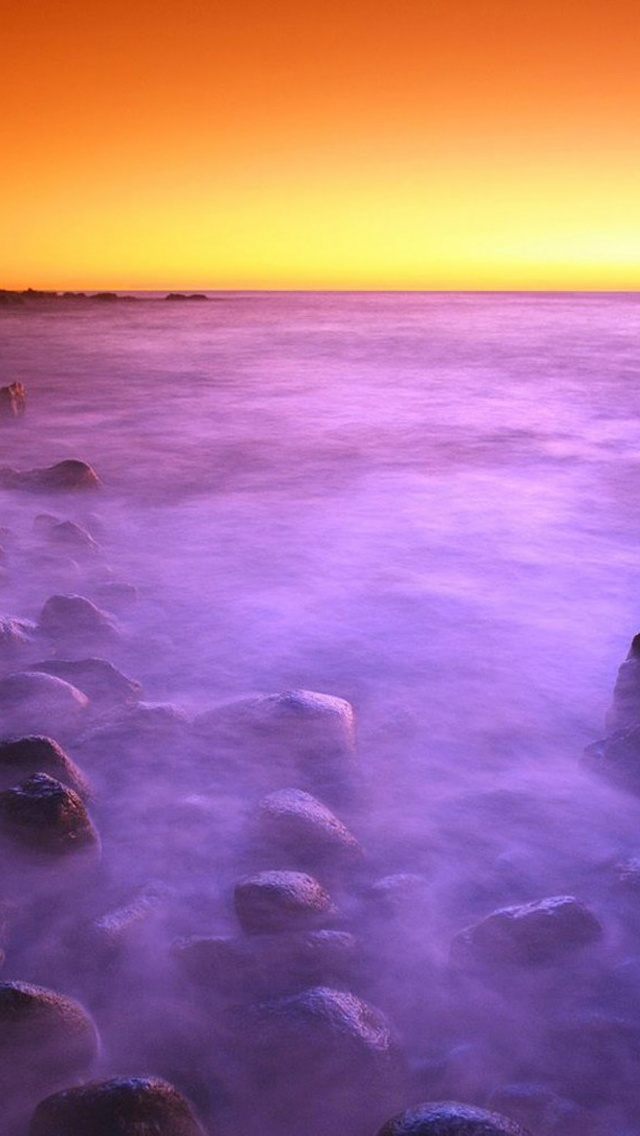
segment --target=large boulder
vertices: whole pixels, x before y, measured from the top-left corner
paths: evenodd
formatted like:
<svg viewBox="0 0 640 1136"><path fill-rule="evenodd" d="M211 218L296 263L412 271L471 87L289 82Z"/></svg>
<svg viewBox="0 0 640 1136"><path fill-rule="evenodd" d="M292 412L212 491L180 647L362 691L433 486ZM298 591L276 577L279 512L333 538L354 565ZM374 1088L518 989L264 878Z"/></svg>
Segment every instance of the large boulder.
<svg viewBox="0 0 640 1136"><path fill-rule="evenodd" d="M89 785L84 775L73 762L58 743L49 737L38 735L29 735L0 741L0 790L10 788L31 774L43 772L63 783L84 798L90 795Z"/></svg>
<svg viewBox="0 0 640 1136"><path fill-rule="evenodd" d="M1 727L5 737L25 733L50 734L68 737L78 731L83 723L89 702L86 696L71 684L51 675L38 672L23 671L13 673L0 680L0 715Z"/></svg>
<svg viewBox="0 0 640 1136"><path fill-rule="evenodd" d="M23 384L19 382L14 382L9 385L0 388L0 420L7 420L16 419L24 416L26 409L26 390Z"/></svg>
<svg viewBox="0 0 640 1136"><path fill-rule="evenodd" d="M22 1116L26 1121L36 1103L45 1096L89 1074L98 1054L99 1040L95 1025L86 1010L75 1000L45 988L16 981L0 983L0 1097L2 1101L3 1121L11 1132L11 1122Z"/></svg>
<svg viewBox="0 0 640 1136"><path fill-rule="evenodd" d="M28 1136L206 1136L189 1103L171 1084L156 1077L119 1077L110 1080L93 1082L52 1095L40 1102L33 1115Z"/></svg>
<svg viewBox="0 0 640 1136"><path fill-rule="evenodd" d="M451 951L452 961L462 966L512 964L522 966L553 963L600 940L603 928L594 913L581 901L571 896L554 896L530 903L497 910L476 924L465 929L454 938Z"/></svg>
<svg viewBox="0 0 640 1136"><path fill-rule="evenodd" d="M236 885L234 891L234 906L239 923L246 933L253 934L308 930L318 927L335 918L336 910L330 897L315 878L303 873L290 871L265 871L242 879Z"/></svg>
<svg viewBox="0 0 640 1136"><path fill-rule="evenodd" d="M99 843L97 833L90 819L82 799L73 791L45 773L37 773L12 788L0 792L0 834L21 849L48 855L58 856L98 849Z"/></svg>
<svg viewBox="0 0 640 1136"><path fill-rule="evenodd" d="M357 771L354 712L350 704L341 698L304 690L294 690L281 693L244 698L212 709L198 716L193 723L194 732L210 744L225 747L238 764L242 763L255 780L275 788L287 783L297 784L332 800L347 797L353 792Z"/></svg>
<svg viewBox="0 0 640 1136"><path fill-rule="evenodd" d="M319 867L352 868L362 860L361 845L348 829L329 808L307 792L297 789L281 789L267 795L258 804L254 819L254 837L257 845L290 867Z"/></svg>
<svg viewBox="0 0 640 1136"><path fill-rule="evenodd" d="M75 459L68 459L47 467L24 471L19 471L9 467L0 467L0 486L11 489L23 489L37 491L75 491L94 490L100 488L101 481L94 469L85 462Z"/></svg>
<svg viewBox="0 0 640 1136"><path fill-rule="evenodd" d="M389 1120L379 1131L377 1136L530 1136L527 1130L519 1124L505 1116L469 1105L455 1102L434 1102L424 1104L411 1108Z"/></svg>
<svg viewBox="0 0 640 1136"><path fill-rule="evenodd" d="M31 671L46 673L70 683L85 694L94 706L103 708L135 705L142 697L142 687L140 683L125 676L111 663L103 659L90 657L76 660L49 660L32 664Z"/></svg>

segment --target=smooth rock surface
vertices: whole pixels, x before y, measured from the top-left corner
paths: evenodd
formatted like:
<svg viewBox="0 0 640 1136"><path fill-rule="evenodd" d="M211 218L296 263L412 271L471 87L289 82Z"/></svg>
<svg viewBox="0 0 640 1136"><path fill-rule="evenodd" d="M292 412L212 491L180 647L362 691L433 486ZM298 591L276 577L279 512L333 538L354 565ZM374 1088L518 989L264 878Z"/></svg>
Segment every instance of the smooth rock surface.
<svg viewBox="0 0 640 1136"><path fill-rule="evenodd" d="M78 731L83 723L89 703L88 698L77 688L57 677L39 672L22 671L13 673L0 680L0 727L5 737L24 733L57 735L67 737Z"/></svg>
<svg viewBox="0 0 640 1136"><path fill-rule="evenodd" d="M236 885L234 891L234 906L239 923L246 933L253 934L308 930L319 926L335 917L336 910L330 897L316 879L304 873L289 871L265 871L242 879Z"/></svg>
<svg viewBox="0 0 640 1136"><path fill-rule="evenodd" d="M586 904L571 896L554 896L531 903L497 910L483 920L459 933L453 941L451 955L453 961L463 966L468 963L534 965L551 963L599 940L603 934L600 922Z"/></svg>
<svg viewBox="0 0 640 1136"><path fill-rule="evenodd" d="M388 1121L379 1131L377 1136L532 1136L521 1125L505 1116L480 1108L454 1102L435 1102L425 1104L409 1109Z"/></svg>

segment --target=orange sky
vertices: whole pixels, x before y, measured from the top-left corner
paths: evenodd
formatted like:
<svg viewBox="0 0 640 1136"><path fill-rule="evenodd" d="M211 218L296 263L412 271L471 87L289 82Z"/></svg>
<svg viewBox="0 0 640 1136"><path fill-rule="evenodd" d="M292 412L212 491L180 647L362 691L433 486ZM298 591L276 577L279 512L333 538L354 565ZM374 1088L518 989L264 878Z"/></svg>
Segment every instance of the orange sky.
<svg viewBox="0 0 640 1136"><path fill-rule="evenodd" d="M640 288L640 75L637 6L615 0L398 0L297 0L225 0L16 0L3 14L0 30L0 286L74 288Z"/></svg>

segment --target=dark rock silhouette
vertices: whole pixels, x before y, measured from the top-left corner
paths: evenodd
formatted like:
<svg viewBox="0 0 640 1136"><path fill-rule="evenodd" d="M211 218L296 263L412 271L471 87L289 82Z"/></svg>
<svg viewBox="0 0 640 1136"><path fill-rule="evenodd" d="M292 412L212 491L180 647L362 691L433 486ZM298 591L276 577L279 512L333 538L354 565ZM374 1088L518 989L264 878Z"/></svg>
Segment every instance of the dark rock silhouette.
<svg viewBox="0 0 640 1136"><path fill-rule="evenodd" d="M38 672L23 671L13 673L0 680L0 712L4 736L28 733L36 734L43 733L65 738L80 730L89 702L85 695L71 684L51 675Z"/></svg>
<svg viewBox="0 0 640 1136"><path fill-rule="evenodd" d="M87 463L74 459L69 459L48 467L25 471L18 471L9 467L0 467L0 486L11 489L22 489L38 491L60 491L93 490L100 488L101 482L95 470Z"/></svg>
<svg viewBox="0 0 640 1136"><path fill-rule="evenodd" d="M156 1077L119 1077L105 1081L96 1081L55 1094L40 1102L33 1115L28 1136L206 1136L189 1103L172 1085Z"/></svg>
<svg viewBox="0 0 640 1136"><path fill-rule="evenodd" d="M7 386L0 388L0 420L5 419L16 419L24 416L26 409L26 390L23 384L19 382L15 382Z"/></svg>
<svg viewBox="0 0 640 1136"><path fill-rule="evenodd" d="M596 942L602 935L602 925L587 905L571 896L555 896L527 904L497 910L478 923L460 932L453 941L451 953L452 961L461 965L477 963L481 965L490 965L507 963L519 965L541 965L553 962L571 952Z"/></svg>
<svg viewBox="0 0 640 1136"><path fill-rule="evenodd" d="M57 742L47 736L29 735L0 742L0 789L11 788L31 774L43 772L61 782L84 798L90 795L89 785L84 775L72 761Z"/></svg>
<svg viewBox="0 0 640 1136"><path fill-rule="evenodd" d="M388 1121L379 1131L377 1136L530 1136L527 1130L519 1124L505 1116L479 1108L454 1102L433 1102L409 1109Z"/></svg>
<svg viewBox="0 0 640 1136"><path fill-rule="evenodd" d="M52 855L63 855L85 850L89 847L96 850L99 845L98 836L80 796L72 790L47 774L39 772L31 776L13 788L0 792L0 832L13 842L27 849Z"/></svg>
<svg viewBox="0 0 640 1136"><path fill-rule="evenodd" d="M236 885L234 891L234 904L237 917L243 930L250 934L271 933L281 931L309 930L335 918L336 910L329 895L314 878L303 873L290 871L265 871L242 879Z"/></svg>

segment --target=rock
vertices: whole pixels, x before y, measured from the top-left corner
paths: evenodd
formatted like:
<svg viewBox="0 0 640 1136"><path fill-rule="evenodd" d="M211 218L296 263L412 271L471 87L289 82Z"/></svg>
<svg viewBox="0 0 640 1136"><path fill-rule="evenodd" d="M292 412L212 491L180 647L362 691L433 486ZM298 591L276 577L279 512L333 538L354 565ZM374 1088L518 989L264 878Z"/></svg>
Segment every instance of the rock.
<svg viewBox="0 0 640 1136"><path fill-rule="evenodd" d="M12 788L0 792L0 832L13 843L24 849L48 855L60 856L92 849L97 850L99 846L98 836L79 795L46 773L37 772Z"/></svg>
<svg viewBox="0 0 640 1136"><path fill-rule="evenodd" d="M96 657L76 660L51 660L31 665L32 671L50 674L72 684L81 691L99 708L136 705L142 695L141 683L127 677L108 661Z"/></svg>
<svg viewBox="0 0 640 1136"><path fill-rule="evenodd" d="M239 1017L247 1036L239 1039L239 1053L243 1053L241 1076L260 1097L261 1132L281 1132L284 1121L287 1131L313 1136L331 1132L349 1132L357 1136L370 1134L383 1116L399 1104L403 1092L404 1064L389 1022L380 1011L348 991L316 986L293 996L259 1004L247 1010Z"/></svg>
<svg viewBox="0 0 640 1136"><path fill-rule="evenodd" d="M41 772L48 774L76 792L83 798L90 796L90 789L85 777L56 741L48 737L29 735L0 742L0 790L10 788L31 774Z"/></svg>
<svg viewBox="0 0 640 1136"><path fill-rule="evenodd" d="M135 949L136 945L145 945L150 937L155 916L160 913L164 897L157 891L151 889L140 893L126 905L107 912L80 927L74 927L71 948L77 958L77 965L82 968L99 969L112 966L120 959Z"/></svg>
<svg viewBox="0 0 640 1136"><path fill-rule="evenodd" d="M619 788L640 795L640 723L604 739L589 745L584 751L583 764L590 771L604 778Z"/></svg>
<svg viewBox="0 0 640 1136"><path fill-rule="evenodd" d="M594 943L602 937L601 923L585 904L571 896L556 896L523 905L499 909L480 922L462 931L453 940L451 953L452 961L463 966L470 964L491 965L499 964L542 965L555 962L574 951Z"/></svg>
<svg viewBox="0 0 640 1136"><path fill-rule="evenodd" d="M92 299L97 300L103 302L113 302L117 301L119 297L118 297L117 293L111 292L99 292L91 296Z"/></svg>
<svg viewBox="0 0 640 1136"><path fill-rule="evenodd" d="M119 632L114 620L105 612L83 596L72 594L51 596L45 603L40 614L39 629L52 638L80 644L105 641L109 642L118 641Z"/></svg>
<svg viewBox="0 0 640 1136"><path fill-rule="evenodd" d="M589 1116L574 1102L558 1095L543 1086L529 1083L513 1083L493 1092L489 1101L489 1107L506 1115L521 1125L525 1125L539 1136L589 1136L593 1131L589 1122Z"/></svg>
<svg viewBox="0 0 640 1136"><path fill-rule="evenodd" d="M128 607L138 601L139 597L139 593L137 588L134 584L115 581L107 581L96 588L95 593L100 599L105 601L112 607L119 609Z"/></svg>
<svg viewBox="0 0 640 1136"><path fill-rule="evenodd" d="M148 773L147 763L151 761L157 774L162 768L174 768L177 755L182 756L188 735L188 719L182 711L170 704L153 704L139 703L134 706L115 709L101 718L96 725L85 732L78 741L83 751L100 760L112 757L114 750L118 758L118 764L110 769L111 779L118 771L119 775Z"/></svg>
<svg viewBox="0 0 640 1136"><path fill-rule="evenodd" d="M351 973L356 953L356 939L349 933L326 929L298 934L264 934L233 938L196 936L180 940L173 944L172 951L184 972L195 982L211 991L218 997L233 1001L244 1001L284 996L315 985L330 985L338 980L342 982Z"/></svg>
<svg viewBox="0 0 640 1136"><path fill-rule="evenodd" d="M336 910L329 896L315 878L303 873L287 871L267 871L243 878L237 883L234 890L234 906L238 920L243 930L248 934L272 933L282 931L308 930L319 926L336 917Z"/></svg>
<svg viewBox="0 0 640 1136"><path fill-rule="evenodd" d="M382 877L372 883L366 897L372 911L386 922L390 918L415 919L417 913L427 911L429 896L429 880L424 876L417 873L402 872Z"/></svg>
<svg viewBox="0 0 640 1136"><path fill-rule="evenodd" d="M626 660L621 665L618 672L613 694L612 702L606 716L606 734L610 735L640 724L640 634L636 634L632 640Z"/></svg>
<svg viewBox="0 0 640 1136"><path fill-rule="evenodd" d="M0 467L0 486L12 489L52 491L94 490L101 487L100 478L90 465L77 459L69 459L44 468L25 471L18 471L8 467Z"/></svg>
<svg viewBox="0 0 640 1136"><path fill-rule="evenodd" d="M52 525L47 532L48 540L53 544L59 545L85 555L96 555L99 551L99 545L83 527L75 522L67 520Z"/></svg>
<svg viewBox="0 0 640 1136"><path fill-rule="evenodd" d="M206 1136L189 1103L171 1084L156 1077L119 1077L105 1081L96 1081L52 1095L40 1102L31 1119L29 1136Z"/></svg>
<svg viewBox="0 0 640 1136"><path fill-rule="evenodd" d="M15 419L24 416L26 409L26 391L24 385L19 382L15 382L7 386L0 388L0 420L5 419Z"/></svg>
<svg viewBox="0 0 640 1136"><path fill-rule="evenodd" d="M362 859L362 849L357 840L331 810L310 794L298 789L282 789L267 795L259 802L255 817L255 833L259 846L278 856L289 866L315 867L319 866L352 867Z"/></svg>
<svg viewBox="0 0 640 1136"><path fill-rule="evenodd" d="M0 1097L3 1103L3 1122L11 1129L10 1121L22 1116L26 1120L35 1104L43 1097L88 1074L97 1056L99 1041L95 1025L86 1010L75 1000L47 989L17 981L0 983Z"/></svg>
<svg viewBox="0 0 640 1136"><path fill-rule="evenodd" d="M5 737L15 734L36 733L70 736L81 727L89 701L82 692L70 684L51 675L38 672L23 671L13 673L0 680L0 714Z"/></svg>
<svg viewBox="0 0 640 1136"><path fill-rule="evenodd" d="M1 617L0 622L0 660L11 660L24 653L31 647L36 634L36 625L30 621L13 617Z"/></svg>
<svg viewBox="0 0 640 1136"><path fill-rule="evenodd" d="M245 698L210 710L194 720L194 731L209 742L226 744L237 759L242 756L255 778L280 786L284 778L329 798L350 795L357 772L355 744L355 722L353 709L347 701L333 696L302 690Z"/></svg>
<svg viewBox="0 0 640 1136"><path fill-rule="evenodd" d="M469 1105L452 1102L434 1102L420 1105L396 1116L383 1125L376 1136L530 1136L527 1130L519 1124L505 1116Z"/></svg>

